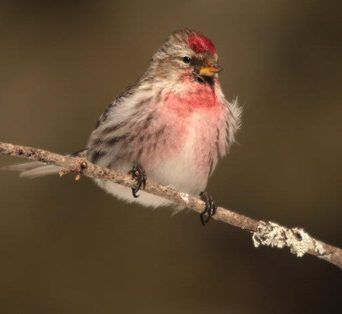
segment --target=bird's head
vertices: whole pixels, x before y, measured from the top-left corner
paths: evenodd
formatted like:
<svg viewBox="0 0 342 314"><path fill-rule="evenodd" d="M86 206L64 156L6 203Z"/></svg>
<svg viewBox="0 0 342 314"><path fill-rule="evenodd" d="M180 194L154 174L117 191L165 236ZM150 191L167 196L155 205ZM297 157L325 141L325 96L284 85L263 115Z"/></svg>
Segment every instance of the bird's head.
<svg viewBox="0 0 342 314"><path fill-rule="evenodd" d="M189 79L200 83L213 85L218 74L221 70L217 62L218 58L216 47L211 40L203 35L188 29L173 32L165 42L153 56L151 65L156 76L161 79L169 79L178 81L180 80Z"/></svg>

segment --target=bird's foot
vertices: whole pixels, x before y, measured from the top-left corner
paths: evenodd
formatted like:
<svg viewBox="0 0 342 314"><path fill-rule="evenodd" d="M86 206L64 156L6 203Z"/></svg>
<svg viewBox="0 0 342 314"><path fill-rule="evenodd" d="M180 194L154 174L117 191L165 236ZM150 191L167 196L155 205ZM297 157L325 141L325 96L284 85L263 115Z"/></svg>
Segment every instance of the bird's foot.
<svg viewBox="0 0 342 314"><path fill-rule="evenodd" d="M130 169L129 174L131 174L133 179L135 179L137 182L137 186L132 188L132 193L133 197L137 198L140 196L136 193L141 189L145 189L147 177L145 172L143 168L140 166L135 164L131 170Z"/></svg>
<svg viewBox="0 0 342 314"><path fill-rule="evenodd" d="M200 197L205 204L205 208L203 212L200 215L201 222L203 226L205 226L213 215L216 213L217 207L214 202L211 196L206 192L201 192L200 195Z"/></svg>

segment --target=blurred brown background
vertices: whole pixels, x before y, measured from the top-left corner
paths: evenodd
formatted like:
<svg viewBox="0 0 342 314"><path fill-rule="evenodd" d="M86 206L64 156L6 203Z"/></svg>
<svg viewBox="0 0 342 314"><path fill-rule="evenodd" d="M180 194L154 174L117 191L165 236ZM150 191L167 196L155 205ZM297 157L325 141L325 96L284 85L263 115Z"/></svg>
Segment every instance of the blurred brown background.
<svg viewBox="0 0 342 314"><path fill-rule="evenodd" d="M256 218L269 219L291 226L298 225L325 241L342 247L342 179L341 4L335 1L204 1L102 1L0 1L0 140L45 148L56 152L67 153L82 148L99 115L113 98L143 72L152 54L171 31L184 27L197 29L212 38L218 47L221 63L225 70L221 76L223 88L230 99L237 96L244 108L243 127L229 157L222 161L210 182L209 190L218 203ZM213 221L205 229L201 226L198 216L192 213L170 216L170 210L164 209L154 211L117 201L85 178L75 185L73 178L48 177L35 180L20 180L15 173L0 172L0 313L301 313L341 313L342 272L333 266L312 257L296 258L284 250L254 249L247 233ZM0 167L16 161L12 158L0 157Z"/></svg>

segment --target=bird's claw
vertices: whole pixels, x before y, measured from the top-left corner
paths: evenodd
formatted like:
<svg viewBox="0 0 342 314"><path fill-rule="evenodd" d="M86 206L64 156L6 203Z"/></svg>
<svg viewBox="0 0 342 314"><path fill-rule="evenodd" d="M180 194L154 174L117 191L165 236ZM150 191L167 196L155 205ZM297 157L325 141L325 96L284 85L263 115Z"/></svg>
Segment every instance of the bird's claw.
<svg viewBox="0 0 342 314"><path fill-rule="evenodd" d="M213 215L216 213L217 207L214 202L211 196L206 192L202 192L201 191L200 196L203 202L205 202L205 208L203 212L200 215L201 222L203 226L205 226Z"/></svg>
<svg viewBox="0 0 342 314"><path fill-rule="evenodd" d="M132 169L128 172L133 176L131 177L137 181L137 186L132 188L132 193L133 197L137 198L140 196L136 193L140 190L143 189L145 189L147 177L146 178L146 174L143 168L139 166L135 165L134 165Z"/></svg>

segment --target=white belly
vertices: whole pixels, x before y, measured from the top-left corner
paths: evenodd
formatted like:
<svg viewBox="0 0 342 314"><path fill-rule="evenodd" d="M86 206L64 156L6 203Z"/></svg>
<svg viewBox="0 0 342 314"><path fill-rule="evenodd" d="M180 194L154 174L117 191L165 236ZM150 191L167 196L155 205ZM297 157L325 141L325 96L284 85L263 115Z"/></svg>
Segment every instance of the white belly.
<svg viewBox="0 0 342 314"><path fill-rule="evenodd" d="M99 186L112 195L113 195L119 199L126 201L130 203L138 203L144 206L157 208L156 207L172 205L172 202L158 196L141 191L138 192L139 197L134 199L131 189L122 185L107 181L96 179L95 181Z"/></svg>

